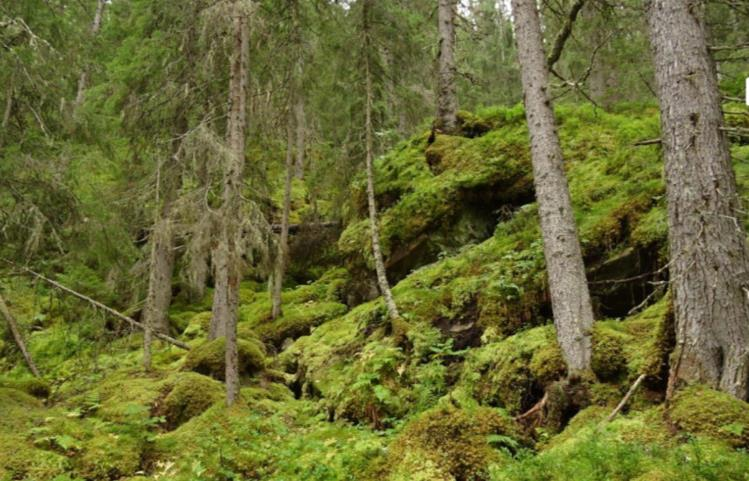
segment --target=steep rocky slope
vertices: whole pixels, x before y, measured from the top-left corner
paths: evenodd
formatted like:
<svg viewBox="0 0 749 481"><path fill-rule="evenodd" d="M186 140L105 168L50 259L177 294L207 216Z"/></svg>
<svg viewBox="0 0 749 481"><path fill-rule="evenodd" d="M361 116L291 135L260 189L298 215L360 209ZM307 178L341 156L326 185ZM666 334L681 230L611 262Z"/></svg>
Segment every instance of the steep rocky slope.
<svg viewBox="0 0 749 481"><path fill-rule="evenodd" d="M174 333L193 347L189 353L162 346L155 354L156 371L145 375L140 368L139 334L115 331L102 317L84 313L76 323L61 314L69 306L18 282L12 286L14 306L30 333L29 345L46 377L43 381L30 380L9 343L0 344L0 479L72 479L446 480L744 479L749 469L749 405L696 385L679 394L665 414L663 399L672 339L665 252L666 222L658 145L635 146L636 141L658 137L656 109L631 107L612 114L586 107L558 108L560 133L598 321L594 329L594 372L587 406L549 413L532 424L515 418L530 408L565 374L552 324L532 187L526 129L521 108L496 108L462 116L462 136L416 136L379 159L376 166L384 252L404 322L390 325L382 301L373 296L367 220L351 222L336 243L342 265L330 269L314 281L284 290L284 316L271 321L267 286L249 280L242 284L239 332L243 378L242 403L228 410L222 406L223 351L221 341L206 342L211 293L201 302L177 301L170 314ZM647 376L625 412L611 423L602 422L637 377ZM749 164L737 160L737 177L745 193L749 179ZM363 210L362 183L354 185L353 210ZM736 159L749 158L749 148L735 143ZM108 329L105 343L94 333Z"/></svg>

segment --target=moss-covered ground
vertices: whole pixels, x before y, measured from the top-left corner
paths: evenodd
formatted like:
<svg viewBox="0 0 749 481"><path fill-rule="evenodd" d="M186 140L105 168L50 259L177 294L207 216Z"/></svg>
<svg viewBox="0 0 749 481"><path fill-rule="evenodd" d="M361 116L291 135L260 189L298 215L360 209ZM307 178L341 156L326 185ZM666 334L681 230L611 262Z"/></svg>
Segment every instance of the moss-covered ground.
<svg viewBox="0 0 749 481"><path fill-rule="evenodd" d="M271 320L267 285L249 280L242 283L239 326L242 397L231 409L223 405L223 340L206 341L211 295L198 302L177 298L169 315L174 334L191 346L189 353L162 344L156 348L152 373L141 370L140 335L53 293L18 281L4 286L44 378L32 380L7 335L0 342L0 480L379 480L397 481L614 480L749 480L749 405L702 386L687 386L667 406L663 403L672 339L671 307L664 279L666 220L659 146L634 146L636 141L659 136L656 109L623 107L613 114L587 107L562 107L557 112L568 176L598 319L593 331L595 380L590 382L588 407L561 414L556 423L522 423L515 418L536 404L566 374L552 324L531 180L527 133L521 108L494 108L462 116L464 136L439 136L429 145L427 133L412 138L376 161L384 253L397 283L392 290L405 320L393 326L387 320L383 303L361 287L372 284L367 220L352 220L336 244L342 265L329 268L314 281L285 288L283 316ZM604 420L639 375L646 379L623 412L610 423ZM738 160L735 168L743 194L749 193L749 163ZM363 182L355 184L351 208L364 218ZM301 186L295 186L296 220L305 206ZM736 159L749 158L747 146L734 146Z"/></svg>

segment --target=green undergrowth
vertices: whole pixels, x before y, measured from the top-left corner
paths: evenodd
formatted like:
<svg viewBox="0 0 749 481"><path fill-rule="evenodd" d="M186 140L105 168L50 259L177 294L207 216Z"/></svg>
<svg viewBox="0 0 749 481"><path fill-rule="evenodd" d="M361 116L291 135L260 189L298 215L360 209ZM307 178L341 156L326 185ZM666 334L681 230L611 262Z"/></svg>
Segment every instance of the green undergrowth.
<svg viewBox="0 0 749 481"><path fill-rule="evenodd" d="M589 383L590 406L566 414L556 426L520 424L514 417L533 407L566 371L552 323L536 209L533 203L527 135L521 107L487 109L475 115L461 114L464 136L439 135L429 146L424 132L377 160L376 169L384 250L394 279L393 294L404 319L390 323L381 298L358 303L356 290L371 281L368 226L365 220L351 222L337 245L346 257L345 267L318 266L324 273L312 282L284 286L282 315L273 320L267 284L250 279L241 283L238 331L242 389L239 403L226 409L224 391L225 341L208 339L211 291L195 302L178 295L169 312L171 334L190 345L189 352L158 342L154 347L153 372L142 371L142 337L102 316L20 283L4 286L44 377L33 380L5 332L0 340L0 480L156 480L385 481L636 480L748 480L749 419L747 405L703 386L688 386L678 393L666 411L663 403L673 323L668 293L651 289L612 315L599 315L592 332L594 381ZM659 146L633 147L635 141L658 137L658 115L653 108L606 113L589 107L561 107L556 109L573 202L590 279L614 279L633 275L618 269L639 255L652 261L640 270L658 269L665 264L666 219ZM609 424L603 420L642 374L646 378L623 411ZM305 220L304 187L295 181L295 220ZM609 297L631 296L630 290L593 288L598 306ZM361 179L355 183L351 211L361 213L365 206ZM736 163L741 192L748 194L749 163ZM736 158L749 158L746 146L733 146Z"/></svg>
<svg viewBox="0 0 749 481"><path fill-rule="evenodd" d="M616 418L612 423L602 423L607 413L600 410L594 413L584 411L579 414L580 421L573 420L568 429L571 433L564 432L559 437L563 439L536 453L525 451L516 456L515 462L492 466L490 481L563 481L572 479L584 481L635 480L640 481L675 481L686 480L737 481L746 480L746 474L749 470L749 456L744 452L734 450L722 443L706 437L685 437L677 439L669 433L660 413L646 411Z"/></svg>

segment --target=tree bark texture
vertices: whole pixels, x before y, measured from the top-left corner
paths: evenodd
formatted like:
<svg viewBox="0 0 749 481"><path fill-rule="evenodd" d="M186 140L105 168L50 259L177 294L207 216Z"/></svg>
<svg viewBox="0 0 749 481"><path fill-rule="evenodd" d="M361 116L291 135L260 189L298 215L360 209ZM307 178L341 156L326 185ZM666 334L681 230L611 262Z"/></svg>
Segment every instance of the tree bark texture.
<svg viewBox="0 0 749 481"><path fill-rule="evenodd" d="M284 196L281 228L275 270L273 277L272 300L272 307L271 318L275 319L282 315L282 301L281 297L283 281L288 255L289 222L292 184L294 176L294 131L292 125L292 116L289 114L289 124L287 127L287 144L286 161L285 165L286 169L284 189Z"/></svg>
<svg viewBox="0 0 749 481"><path fill-rule="evenodd" d="M144 337L144 368L148 370L151 366L151 351L152 331L169 334L169 327L168 310L171 303L172 291L172 278L174 263L172 222L169 217L161 217L155 222L151 236L150 266L148 291L145 304L143 322L145 326Z"/></svg>
<svg viewBox="0 0 749 481"><path fill-rule="evenodd" d="M32 358L32 357L26 346L21 330L15 318L12 314L2 294L0 292L0 311L5 319L10 330L15 343L21 352L29 369L35 377L40 377L40 373Z"/></svg>
<svg viewBox="0 0 749 481"><path fill-rule="evenodd" d="M298 90L295 96L296 99L294 107L296 131L296 148L295 171L295 176L300 179L304 177L305 163L306 122L305 113L304 99L301 94L301 90Z"/></svg>
<svg viewBox="0 0 749 481"><path fill-rule="evenodd" d="M458 105L457 100L455 81L455 74L456 70L454 54L455 46L455 30L456 0L439 0L438 15L438 23L439 41L437 91L437 112L436 127L445 132L453 132L456 127Z"/></svg>
<svg viewBox="0 0 749 481"><path fill-rule="evenodd" d="M248 23L246 14L240 10L239 4L235 2L234 23L233 55L231 63L229 94L229 110L227 130L228 142L232 154L227 157L224 169L223 192L223 201L218 213L218 241L213 253L215 285L210 336L214 338L224 336L226 341L226 381L227 405L233 405L239 394L239 378L237 340L238 293L241 274L241 257L239 251L239 238L241 234L237 228L241 211L241 192L245 157L246 95L248 79L249 47Z"/></svg>
<svg viewBox="0 0 749 481"><path fill-rule="evenodd" d="M555 325L559 342L570 374L582 373L590 370L591 354L591 330L594 320L581 251L576 228L563 162L563 158L550 99L548 95L548 70L543 48L543 41L539 16L535 0L513 0L512 2L524 94L525 108L530 137L535 189L538 206Z"/></svg>
<svg viewBox="0 0 749 481"><path fill-rule="evenodd" d="M373 158L374 154L372 113L373 107L373 85L370 58L372 51L370 32L369 8L371 0L365 0L363 7L363 17L365 86L366 90L365 109L365 131L366 153L365 157L367 182L367 195L372 247L378 284L391 320L399 320L400 316L387 279L386 269L381 250L377 211L375 197Z"/></svg>
<svg viewBox="0 0 749 481"><path fill-rule="evenodd" d="M648 19L655 68L656 86L659 99L668 209L671 289L673 294L676 331L676 349L673 358L669 382L669 393L673 393L681 382L700 382L725 391L740 399L749 397L749 255L728 143L725 136L715 69L708 50L701 2L690 0L652 0L648 6Z"/></svg>

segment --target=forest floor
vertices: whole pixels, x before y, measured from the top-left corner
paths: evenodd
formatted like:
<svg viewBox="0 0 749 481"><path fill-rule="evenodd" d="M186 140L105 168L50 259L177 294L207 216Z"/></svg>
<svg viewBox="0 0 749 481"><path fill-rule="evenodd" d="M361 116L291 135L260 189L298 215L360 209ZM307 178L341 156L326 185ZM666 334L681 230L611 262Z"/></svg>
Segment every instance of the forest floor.
<svg viewBox="0 0 749 481"><path fill-rule="evenodd" d="M382 300L371 296L373 284L367 220L351 222L332 243L320 232L295 233L289 279L283 294L284 315L272 321L267 284L250 276L240 287L239 342L242 377L241 402L226 409L222 381L224 370L223 340L207 341L211 291L195 301L180 292L170 310L171 334L190 345L189 352L170 345L157 345L152 373L141 370L141 335L74 300L20 278L8 283L13 310L26 329L29 347L44 377L30 377L10 342L0 340L0 480L363 480L415 481L584 480L749 480L749 405L701 385L686 387L666 406L664 400L673 329L666 274L666 214L659 145L636 146L636 142L658 137L657 109L630 105L610 114L590 107L559 107L556 112L597 320L593 333L593 379L581 381L582 397L559 383L566 373L552 325L531 176L526 128L522 108L493 108L461 116L461 135L440 135L430 144L427 132L404 142L376 162L377 197L381 212L382 244L403 322L389 323ZM749 145L732 145L741 194L749 198ZM354 184L351 209L365 219L364 182ZM639 376L644 380L614 420L606 420ZM523 416L545 398L543 408Z"/></svg>

